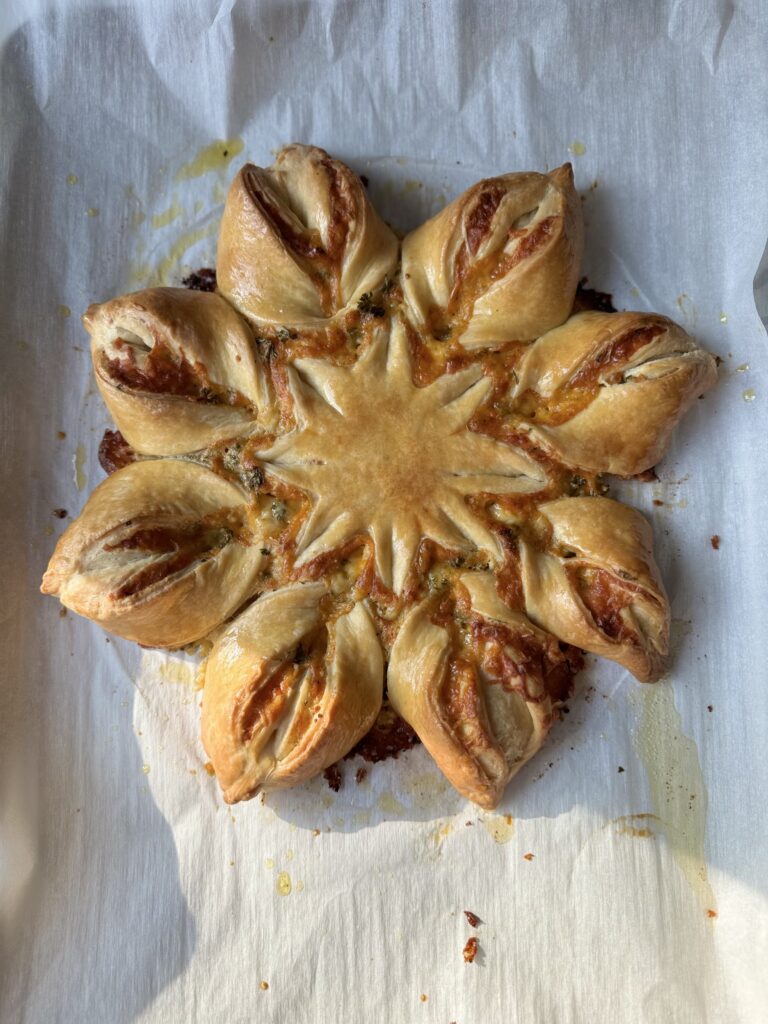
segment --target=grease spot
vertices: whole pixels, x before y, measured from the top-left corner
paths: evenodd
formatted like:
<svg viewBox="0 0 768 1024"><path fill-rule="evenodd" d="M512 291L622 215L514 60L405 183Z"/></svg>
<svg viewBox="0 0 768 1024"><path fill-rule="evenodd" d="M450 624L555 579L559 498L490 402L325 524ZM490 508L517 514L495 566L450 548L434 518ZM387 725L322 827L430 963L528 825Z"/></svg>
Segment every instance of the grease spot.
<svg viewBox="0 0 768 1024"><path fill-rule="evenodd" d="M77 184L79 180L77 174L72 173L67 176L67 184L72 185Z"/></svg>
<svg viewBox="0 0 768 1024"><path fill-rule="evenodd" d="M676 303L682 314L689 322L694 323L697 318L696 309L690 297L687 293L682 293L676 297Z"/></svg>
<svg viewBox="0 0 768 1024"><path fill-rule="evenodd" d="M286 896L291 893L292 887L290 876L287 871L282 871L277 875L276 886L277 892L281 895Z"/></svg>
<svg viewBox="0 0 768 1024"><path fill-rule="evenodd" d="M507 844L512 838L515 831L514 819L512 815L505 815L501 816L495 816L482 819L482 824L488 833L497 844Z"/></svg>
<svg viewBox="0 0 768 1024"><path fill-rule="evenodd" d="M626 835L637 838L650 838L656 835L650 823L658 821L661 829L663 823L656 815L647 813L620 816L611 822L616 825L618 834L622 835ZM645 822L645 825L640 825L639 822Z"/></svg>
<svg viewBox="0 0 768 1024"><path fill-rule="evenodd" d="M442 855L442 847L445 840L454 830L454 826L449 820L431 830L427 833L427 852L430 857L436 858Z"/></svg>
<svg viewBox="0 0 768 1024"><path fill-rule="evenodd" d="M93 218L99 216L100 210L96 207L92 207L87 209L86 213L88 217Z"/></svg>
<svg viewBox="0 0 768 1024"><path fill-rule="evenodd" d="M69 318L71 315L71 310L69 306L63 305L59 305L57 308L58 315L63 318Z"/></svg>
<svg viewBox="0 0 768 1024"><path fill-rule="evenodd" d="M444 807L443 798L450 788L450 785L445 777L440 774L429 772L417 774L406 783L406 792L412 806L422 809L427 809L434 806Z"/></svg>
<svg viewBox="0 0 768 1024"><path fill-rule="evenodd" d="M742 396L744 401L750 403L754 401L756 397L756 392L754 388L744 389Z"/></svg>
<svg viewBox="0 0 768 1024"><path fill-rule="evenodd" d="M647 776L654 819L668 841L670 850L692 891L704 908L715 906L714 893L708 881L704 848L706 832L708 800L697 747L694 741L682 732L680 716L675 704L673 688L667 683L658 683L653 686L638 687L628 692L628 698L637 715L637 726L633 735L633 744Z"/></svg>
<svg viewBox="0 0 768 1024"><path fill-rule="evenodd" d="M750 364L745 362L736 367L735 370L736 373L743 373L749 371L750 367Z"/></svg>
<svg viewBox="0 0 768 1024"><path fill-rule="evenodd" d="M184 211L180 204L175 199L167 210L152 216L152 227L158 229L168 225L182 215Z"/></svg>
<svg viewBox="0 0 768 1024"><path fill-rule="evenodd" d="M170 659L159 664L157 674L162 681L194 688L194 689L202 689L202 684L199 679L199 666L187 662Z"/></svg>
<svg viewBox="0 0 768 1024"><path fill-rule="evenodd" d="M405 809L402 803L391 793L386 792L381 794L378 800L378 806L383 812L395 815L402 815Z"/></svg>
<svg viewBox="0 0 768 1024"><path fill-rule="evenodd" d="M84 471L84 467L86 458L85 446L81 443L78 444L74 458L74 477L76 486L79 491L83 491L87 484L87 477Z"/></svg>
<svg viewBox="0 0 768 1024"><path fill-rule="evenodd" d="M574 156L578 157L583 156L586 152L586 147L583 142L576 140L568 147L568 151Z"/></svg>
<svg viewBox="0 0 768 1024"><path fill-rule="evenodd" d="M226 170L231 160L244 150L244 141L238 137L228 140L217 140L200 150L192 160L181 167L175 177L176 182L196 178L213 171L222 172Z"/></svg>

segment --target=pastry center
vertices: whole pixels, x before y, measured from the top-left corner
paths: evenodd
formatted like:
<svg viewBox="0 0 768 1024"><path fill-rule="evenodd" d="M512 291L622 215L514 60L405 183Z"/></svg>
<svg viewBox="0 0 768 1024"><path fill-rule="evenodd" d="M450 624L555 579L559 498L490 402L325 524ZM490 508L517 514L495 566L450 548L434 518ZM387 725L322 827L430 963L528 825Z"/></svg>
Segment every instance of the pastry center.
<svg viewBox="0 0 768 1024"><path fill-rule="evenodd" d="M368 532L374 540L377 570L385 584L399 590L421 538L431 538L450 550L485 550L491 559L500 553L496 537L469 508L465 498L476 493L498 494L539 489L544 482L540 469L525 456L506 445L468 429L468 423L491 389L480 367L471 367L421 388L413 384L410 352L404 327L396 320L390 330L382 327L352 367L338 367L319 360L299 359L290 372L297 427L262 455L266 466L275 476L309 493L313 507L299 534L297 544L297 565L335 548L355 534Z"/></svg>

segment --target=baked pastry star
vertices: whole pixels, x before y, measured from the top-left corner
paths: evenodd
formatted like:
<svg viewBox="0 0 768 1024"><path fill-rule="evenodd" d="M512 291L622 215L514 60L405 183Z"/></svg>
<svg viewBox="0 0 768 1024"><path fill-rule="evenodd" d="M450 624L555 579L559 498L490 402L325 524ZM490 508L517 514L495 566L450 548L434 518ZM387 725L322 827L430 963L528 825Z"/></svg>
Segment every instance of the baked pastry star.
<svg viewBox="0 0 768 1024"><path fill-rule="evenodd" d="M155 288L92 306L86 315L97 386L137 459L102 482L56 546L41 589L120 636L169 650L198 643L206 655L202 721L203 741L228 803L306 780L342 758L373 725L385 699L414 728L444 774L462 794L487 809L497 805L510 778L542 745L579 666L578 648L615 660L644 682L659 678L667 651L670 610L653 556L650 526L639 513L604 496L599 474L635 475L657 463L681 414L715 382L715 361L673 322L655 314L573 312L582 248L581 210L568 164L548 174L510 174L480 182L400 243L372 207L358 176L319 148L287 146L268 170L246 165L232 183L221 225L215 295Z"/></svg>

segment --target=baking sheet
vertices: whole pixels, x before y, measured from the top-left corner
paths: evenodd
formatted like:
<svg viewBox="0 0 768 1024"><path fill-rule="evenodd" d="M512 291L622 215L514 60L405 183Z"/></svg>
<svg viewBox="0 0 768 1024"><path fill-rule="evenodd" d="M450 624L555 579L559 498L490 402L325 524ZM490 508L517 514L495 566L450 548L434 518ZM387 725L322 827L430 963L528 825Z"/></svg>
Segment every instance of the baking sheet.
<svg viewBox="0 0 768 1024"><path fill-rule="evenodd" d="M752 288L768 235L766 25L758 3L425 3L6 3L0 13L2 132L3 386L3 683L0 700L1 1021L10 1022L344 1021L441 1022L755 1022L765 1019L768 936L766 849L766 555L762 537L767 454L768 358ZM642 688L618 667L589 661L567 715L540 756L516 778L497 814L480 813L449 789L422 748L374 768L358 785L353 762L337 795L321 781L227 810L203 767L193 663L116 641L36 592L57 534L99 481L96 445L109 420L94 390L80 314L89 303L151 282L178 283L187 270L212 263L225 186L241 160L270 163L272 149L292 140L319 143L369 177L371 198L398 229L410 228L480 176L573 161L587 224L586 274L619 305L672 315L722 359L720 386L687 415L655 484L613 488L650 515L674 611L673 658L665 682ZM463 963L467 908L481 917L478 961Z"/></svg>

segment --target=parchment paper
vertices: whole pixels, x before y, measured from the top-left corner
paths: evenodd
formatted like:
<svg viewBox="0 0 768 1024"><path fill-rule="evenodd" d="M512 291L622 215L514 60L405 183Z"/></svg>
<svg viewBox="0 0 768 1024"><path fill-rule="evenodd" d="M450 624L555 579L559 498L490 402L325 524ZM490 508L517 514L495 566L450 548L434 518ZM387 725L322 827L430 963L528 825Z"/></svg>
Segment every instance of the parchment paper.
<svg viewBox="0 0 768 1024"><path fill-rule="evenodd" d="M310 3L168 2L40 5L6 0L0 13L2 126L3 519L0 858L3 936L0 1020L7 1022L452 1022L751 1022L766 1020L768 937L766 850L766 511L768 359L752 288L768 235L766 22L760 3ZM94 389L80 315L89 303L150 282L178 283L187 270L213 262L224 187L242 160L271 163L271 150L293 140L319 143L369 177L372 199L398 229L411 227L477 178L508 170L552 168L570 157L584 198L590 283L613 293L616 305L671 314L722 358L720 386L686 416L656 484L613 487L649 515L674 609L674 651L667 680L643 688L618 667L589 661L569 710L544 752L511 785L499 814L482 814L452 793L421 748L372 770L360 785L350 764L338 796L322 782L227 811L203 765L193 664L116 641L36 592L55 539L101 477L95 453L108 417ZM465 965L466 908L480 916L478 960Z"/></svg>

